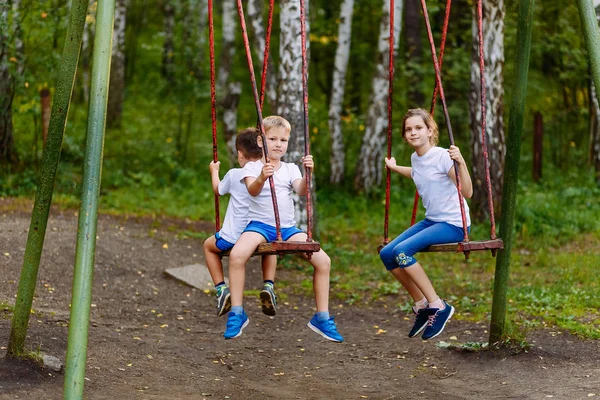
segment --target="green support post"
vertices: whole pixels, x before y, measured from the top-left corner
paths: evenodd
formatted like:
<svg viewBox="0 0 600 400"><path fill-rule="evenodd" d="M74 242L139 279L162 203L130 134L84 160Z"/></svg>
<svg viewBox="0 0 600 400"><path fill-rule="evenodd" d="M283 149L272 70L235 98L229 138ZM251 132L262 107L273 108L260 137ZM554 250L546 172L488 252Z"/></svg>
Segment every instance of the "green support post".
<svg viewBox="0 0 600 400"><path fill-rule="evenodd" d="M18 290L7 350L8 357L17 357L22 354L27 333L32 303L37 281L38 272L52 199L53 191L61 150L62 143L79 56L89 0L73 0L71 8L71 13L62 55L60 70L51 112L47 142L43 152L40 178L35 198Z"/></svg>
<svg viewBox="0 0 600 400"><path fill-rule="evenodd" d="M491 345L497 343L503 338L505 326L508 282L513 234L513 227L516 204L517 187L524 113L528 75L533 19L534 0L520 0L517 33L517 57L513 79L514 83L511 101L506 149L506 153L500 223L500 236L504 242L504 248L498 252L495 274L492 311L489 342Z"/></svg>
<svg viewBox="0 0 600 400"><path fill-rule="evenodd" d="M597 19L592 0L577 0L579 12L589 58L593 82L596 88L596 96L600 102L600 33Z"/></svg>
<svg viewBox="0 0 600 400"><path fill-rule="evenodd" d="M83 173L82 193L79 214L75 263L65 372L64 393L64 400L82 399L83 395L86 363L89 325L96 240L98 205L100 190L105 127L108 96L115 4L115 0L99 0L96 17L96 29L94 46L87 134Z"/></svg>

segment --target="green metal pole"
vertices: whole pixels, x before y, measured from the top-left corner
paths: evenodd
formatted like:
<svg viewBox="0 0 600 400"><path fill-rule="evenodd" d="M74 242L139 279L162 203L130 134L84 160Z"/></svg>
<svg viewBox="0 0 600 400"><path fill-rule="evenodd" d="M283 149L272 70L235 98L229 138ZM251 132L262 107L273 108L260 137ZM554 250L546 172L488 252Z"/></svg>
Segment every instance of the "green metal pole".
<svg viewBox="0 0 600 400"><path fill-rule="evenodd" d="M82 399L83 395L87 350L89 322L96 240L98 205L100 189L105 125L108 94L115 4L115 0L99 0L97 10L89 109L87 134L83 173L82 193L79 214L75 263L65 373L64 400Z"/></svg>
<svg viewBox="0 0 600 400"><path fill-rule="evenodd" d="M57 169L59 161L66 120L68 113L81 44L88 4L88 0L74 0L72 4L69 24L66 35L57 85L52 107L47 142L43 152L40 179L35 198L17 296L7 351L8 357L17 357L22 354L27 333L31 307L35 290L43 245L52 198Z"/></svg>
<svg viewBox="0 0 600 400"><path fill-rule="evenodd" d="M578 0L578 7L589 58L593 81L596 88L596 95L600 103L600 33L597 19L592 0Z"/></svg>
<svg viewBox="0 0 600 400"><path fill-rule="evenodd" d="M521 143L527 84L531 43L533 16L534 0L520 0L517 33L517 57L513 79L514 83L511 101L506 149L506 153L500 223L500 235L504 242L504 249L499 251L496 264L489 344L494 344L501 340L504 333L507 301L507 293L511 252L513 236L513 226L515 213Z"/></svg>

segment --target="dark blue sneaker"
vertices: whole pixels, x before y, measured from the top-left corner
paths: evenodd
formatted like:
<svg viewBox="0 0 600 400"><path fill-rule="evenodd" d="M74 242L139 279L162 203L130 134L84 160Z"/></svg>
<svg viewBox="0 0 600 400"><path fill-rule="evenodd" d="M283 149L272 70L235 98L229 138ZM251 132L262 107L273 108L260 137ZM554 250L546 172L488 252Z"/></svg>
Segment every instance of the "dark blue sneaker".
<svg viewBox="0 0 600 400"><path fill-rule="evenodd" d="M427 340L435 337L439 335L443 330L446 324L455 312L454 307L453 307L444 301L445 308L442 310L435 308L429 308L425 309L428 319L427 325L421 339Z"/></svg>
<svg viewBox="0 0 600 400"><path fill-rule="evenodd" d="M277 312L276 296L274 292L274 286L269 283L265 283L262 290L260 293L260 297L262 308L262 312L267 315L271 316L275 316Z"/></svg>
<svg viewBox="0 0 600 400"><path fill-rule="evenodd" d="M221 285L216 288L217 317L221 317L227 313L231 310L231 305L230 292L229 288L225 285Z"/></svg>
<svg viewBox="0 0 600 400"><path fill-rule="evenodd" d="M343 337L337 332L337 328L333 316L327 320L323 321L319 321L315 314L312 318L307 325L310 329L319 334L326 339L331 341L338 342L343 342Z"/></svg>
<svg viewBox="0 0 600 400"><path fill-rule="evenodd" d="M229 313L226 328L224 335L224 339L230 339L235 338L241 335L243 330L249 323L249 319L246 313L243 310L242 314L236 314L232 312Z"/></svg>
<svg viewBox="0 0 600 400"><path fill-rule="evenodd" d="M412 338L418 335L426 328L429 318L429 316L425 310L427 309L425 308L420 309L416 311L413 307L413 312L416 314L414 324L408 335L409 338Z"/></svg>

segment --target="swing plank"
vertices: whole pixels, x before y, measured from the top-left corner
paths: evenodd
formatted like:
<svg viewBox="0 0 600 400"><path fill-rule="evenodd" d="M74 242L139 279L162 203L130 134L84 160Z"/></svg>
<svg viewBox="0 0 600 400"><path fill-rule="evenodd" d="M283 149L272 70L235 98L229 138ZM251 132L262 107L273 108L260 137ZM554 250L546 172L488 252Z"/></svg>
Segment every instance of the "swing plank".
<svg viewBox="0 0 600 400"><path fill-rule="evenodd" d="M484 241L474 241L433 245L421 251L422 252L465 252L485 250L492 250L503 249L504 245L502 239L498 238L499 239L492 239Z"/></svg>
<svg viewBox="0 0 600 400"><path fill-rule="evenodd" d="M303 253L314 253L320 251L320 242L292 241L275 241L273 242L260 244L257 249L253 254L253 256L273 254L284 255L284 254ZM229 256L230 251L221 252L221 256Z"/></svg>

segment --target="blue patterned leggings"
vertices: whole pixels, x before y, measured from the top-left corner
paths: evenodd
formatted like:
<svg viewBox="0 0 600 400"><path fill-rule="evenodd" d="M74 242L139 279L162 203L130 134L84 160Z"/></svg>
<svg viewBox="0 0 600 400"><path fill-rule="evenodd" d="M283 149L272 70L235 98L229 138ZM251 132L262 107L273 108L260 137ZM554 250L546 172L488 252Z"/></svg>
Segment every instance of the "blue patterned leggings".
<svg viewBox="0 0 600 400"><path fill-rule="evenodd" d="M380 257L387 270L392 270L399 267L404 268L411 266L417 262L413 255L431 245L444 243L461 242L464 237L463 229L459 227L443 222L436 222L426 219L415 224L385 246L380 253Z"/></svg>

